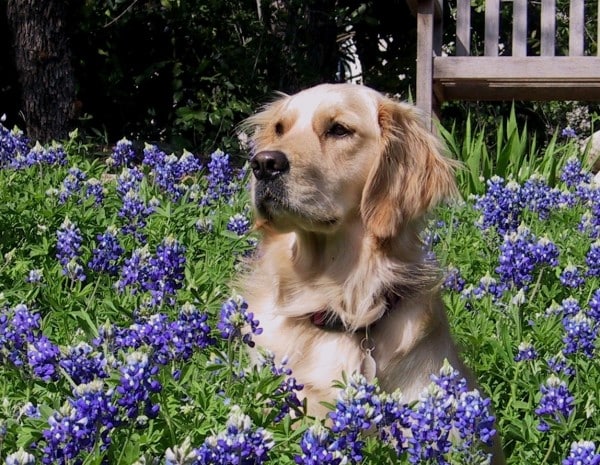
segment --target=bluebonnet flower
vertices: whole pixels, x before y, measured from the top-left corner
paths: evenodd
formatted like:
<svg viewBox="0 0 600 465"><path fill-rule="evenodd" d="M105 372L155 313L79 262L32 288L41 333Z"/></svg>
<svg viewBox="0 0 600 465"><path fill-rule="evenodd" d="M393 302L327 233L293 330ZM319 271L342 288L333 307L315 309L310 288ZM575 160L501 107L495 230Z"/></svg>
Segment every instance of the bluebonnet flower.
<svg viewBox="0 0 600 465"><path fill-rule="evenodd" d="M66 202L71 196L80 194L83 184L86 179L86 174L77 167L73 167L69 169L69 170L67 175L63 181L61 188L59 192L59 201L61 204Z"/></svg>
<svg viewBox="0 0 600 465"><path fill-rule="evenodd" d="M142 172L136 167L131 168L123 168L123 169L117 179L117 184L116 189L121 199L128 194L132 190L137 193L140 189L141 182L144 176Z"/></svg>
<svg viewBox="0 0 600 465"><path fill-rule="evenodd" d="M462 441L459 448L464 450L469 449L475 444L484 444L490 446L496 433L495 426L495 418L490 414L491 406L491 399L482 397L478 390L472 390L474 391L460 392L457 402L454 427Z"/></svg>
<svg viewBox="0 0 600 465"><path fill-rule="evenodd" d="M273 353L269 352L262 352L259 361L260 366L267 367L273 376L281 377L281 382L273 391L267 405L277 411L274 422L279 422L289 413L291 409L297 410L301 407L302 403L298 396L298 392L303 389L303 385L299 383L292 375L292 370L287 365L287 359L284 358L279 365L275 361L275 357Z"/></svg>
<svg viewBox="0 0 600 465"><path fill-rule="evenodd" d="M539 424L537 430L544 432L549 431L550 427L546 420L550 418L557 422L560 422L570 417L574 410L574 397L569 390L565 382L560 380L557 376L551 375L547 380L540 388L542 396L537 407L534 412L539 416Z"/></svg>
<svg viewBox="0 0 600 465"><path fill-rule="evenodd" d="M513 232L504 236L504 240L500 247L499 267L495 268L503 283L515 288L520 289L525 287L533 281L533 274L536 264L535 257L532 256L532 235L528 229L521 227L518 232Z"/></svg>
<svg viewBox="0 0 600 465"><path fill-rule="evenodd" d="M80 262L79 258L72 258L63 268L63 274L73 281L85 281L86 275L83 267Z"/></svg>
<svg viewBox="0 0 600 465"><path fill-rule="evenodd" d="M45 150L43 146L38 142L27 152L17 153L10 162L10 166L14 169L23 169L37 165L41 164L44 157Z"/></svg>
<svg viewBox="0 0 600 465"><path fill-rule="evenodd" d="M20 146L17 151L12 153L12 158L8 161L8 165L14 169L23 169L31 167L35 165L40 165L44 164L51 165L62 165L66 164L67 156L62 146L54 141L50 147L45 148L38 142L30 149L25 145Z"/></svg>
<svg viewBox="0 0 600 465"><path fill-rule="evenodd" d="M178 317L170 326L170 342L173 344L175 357L179 359L185 360L189 359L196 350L205 348L214 343L210 335L211 329L207 322L208 316L204 313L200 312L195 306L189 303L185 303L181 308Z"/></svg>
<svg viewBox="0 0 600 465"><path fill-rule="evenodd" d="M36 461L35 456L27 452L21 447L18 451L7 455L5 459L5 465L35 465Z"/></svg>
<svg viewBox="0 0 600 465"><path fill-rule="evenodd" d="M124 138L117 142L113 149L111 154L107 161L108 166L117 167L126 166L131 167L136 157L132 142Z"/></svg>
<svg viewBox="0 0 600 465"><path fill-rule="evenodd" d="M34 341L28 344L27 355L29 365L35 376L47 382L58 380L58 374L57 369L60 356L60 351L58 347L49 341L46 336L41 335Z"/></svg>
<svg viewBox="0 0 600 465"><path fill-rule="evenodd" d="M560 178L569 188L573 188L582 183L589 183L591 180L591 174L585 171L580 160L576 157L572 157L567 160L561 172Z"/></svg>
<svg viewBox="0 0 600 465"><path fill-rule="evenodd" d="M582 171L582 176L586 176L580 183L575 186L574 193L571 194L575 206L578 202L582 205L592 207L600 201L600 185L594 181L590 173Z"/></svg>
<svg viewBox="0 0 600 465"><path fill-rule="evenodd" d="M589 309L587 314L593 321L595 326L600 326L600 288L593 293L593 294L589 302Z"/></svg>
<svg viewBox="0 0 600 465"><path fill-rule="evenodd" d="M104 199L104 188L102 184L99 180L95 178L91 178L86 181L85 188L85 199L92 197L94 198L94 204L97 206L101 205Z"/></svg>
<svg viewBox="0 0 600 465"><path fill-rule="evenodd" d="M144 247L133 250L133 251L130 257L126 259L122 268L120 278L115 285L119 291L123 292L125 288L129 287L131 294L136 294L140 289L147 290L141 286L150 279L150 254L146 245Z"/></svg>
<svg viewBox="0 0 600 465"><path fill-rule="evenodd" d="M50 165L65 165L67 162L67 155L65 151L63 146L59 143L53 142L50 146L45 148L42 152L40 157L37 163L44 163Z"/></svg>
<svg viewBox="0 0 600 465"><path fill-rule="evenodd" d="M146 247L134 250L130 258L126 259L124 265L121 269L121 276L116 285L121 292L129 286L131 294L148 291L151 293L151 299L146 303L151 306L161 305L165 301L170 305L174 304L174 296L177 290L181 288L184 276L185 254L185 248L171 236L162 241L157 248L155 255L151 255Z"/></svg>
<svg viewBox="0 0 600 465"><path fill-rule="evenodd" d="M184 176L190 176L200 171L201 167L200 160L190 152L184 149L183 152L178 161L178 169L180 178Z"/></svg>
<svg viewBox="0 0 600 465"><path fill-rule="evenodd" d="M581 287L585 283L585 279L581 276L577 267L570 264L565 267L561 273L559 278L561 283L566 287L571 288L576 288Z"/></svg>
<svg viewBox="0 0 600 465"><path fill-rule="evenodd" d="M164 365L173 359L170 343L171 336L168 316L163 313L151 314L147 319L138 321L128 328L115 328L115 336L116 346L123 349L143 349L146 354L151 358L150 362L154 364Z"/></svg>
<svg viewBox="0 0 600 465"><path fill-rule="evenodd" d="M60 366L76 385L85 384L89 383L98 378L106 378L109 376L108 367L108 363L103 353L97 351L90 345L85 342L81 342L73 346L69 346L59 362Z"/></svg>
<svg viewBox="0 0 600 465"><path fill-rule="evenodd" d="M123 204L119 212L119 216L124 219L126 224L123 228L123 233L126 234L133 232L140 227L144 227L146 225L145 221L146 215L146 204L141 198L138 192L132 189L123 197ZM139 223L134 226L130 223Z"/></svg>
<svg viewBox="0 0 600 465"><path fill-rule="evenodd" d="M221 308L220 315L220 319L217 325L223 339L231 340L239 338L250 347L254 347L255 343L252 340L252 334L260 335L263 329L259 327L259 321L254 319L253 313L248 311L248 304L240 297L235 298L231 298L224 302Z"/></svg>
<svg viewBox="0 0 600 465"><path fill-rule="evenodd" d="M539 175L534 174L522 185L520 192L522 202L529 210L538 214L539 218L544 220L549 218L551 211L559 207L563 199L560 189L555 188L551 188L544 179Z"/></svg>
<svg viewBox="0 0 600 465"><path fill-rule="evenodd" d="M571 379L575 374L575 370L570 364L569 360L567 360L562 352L560 352L555 356L551 357L547 362L548 367L551 371L553 373L557 375L564 375Z"/></svg>
<svg viewBox="0 0 600 465"><path fill-rule="evenodd" d="M547 265L556 266L558 263L558 250L554 244L547 238L543 238L538 241L528 228L520 226L517 230L504 236L504 240L500 247L499 265L496 270L500 277L502 283L509 287L520 289L527 289L529 284L533 281L533 274L537 266L542 265Z"/></svg>
<svg viewBox="0 0 600 465"><path fill-rule="evenodd" d="M526 342L524 341L519 344L518 348L518 352L514 359L514 360L518 362L528 360L534 360L538 358L538 353L530 342Z"/></svg>
<svg viewBox="0 0 600 465"><path fill-rule="evenodd" d="M445 463L444 456L449 452L451 447L450 432L452 428L452 424L454 405L454 398L447 395L439 386L432 384L426 392L422 393L416 406L411 414L411 435L408 439L408 451L410 463L418 463L425 461L433 460L439 463Z"/></svg>
<svg viewBox="0 0 600 465"><path fill-rule="evenodd" d="M495 419L490 413L490 400L482 398L477 390L469 391L465 379L446 362L440 371L440 376L432 376L433 382L421 395L419 402L413 409L410 416L411 428L411 436L408 441L409 462L420 463L424 460L435 460L439 463L447 463L445 456L451 449L450 431L456 431L461 441L453 448L471 457L475 456L479 458L468 463L481 462L489 454L477 448L481 444L490 445L495 434L494 423Z"/></svg>
<svg viewBox="0 0 600 465"><path fill-rule="evenodd" d="M166 298L168 303L172 305L175 301L172 297L182 286L184 275L184 270L186 261L185 256L186 249L174 237L170 236L162 241L157 247L155 255L150 258L150 278L145 286L150 290L152 297L151 305L161 305Z"/></svg>
<svg viewBox="0 0 600 465"><path fill-rule="evenodd" d="M16 128L12 130L8 130L4 125L0 123L0 168L7 167L13 159L18 155L26 154L28 151L29 140L25 137L23 132Z"/></svg>
<svg viewBox="0 0 600 465"><path fill-rule="evenodd" d="M319 423L315 423L305 431L300 442L301 454L295 456L294 459L297 465L341 465L347 463L348 459L344 454L335 448L333 439L329 431Z"/></svg>
<svg viewBox="0 0 600 465"><path fill-rule="evenodd" d="M453 266L449 266L446 272L445 279L443 284L443 288L459 293L463 291L466 283L464 279L461 275L459 269Z"/></svg>
<svg viewBox="0 0 600 465"><path fill-rule="evenodd" d="M569 455L562 461L562 465L596 465L600 464L600 453L596 452L596 447L593 441L580 440L572 443L570 448Z"/></svg>
<svg viewBox="0 0 600 465"><path fill-rule="evenodd" d="M194 155L185 150L179 159L174 155L161 157L160 160L153 165L153 172L156 184L162 189L170 195L173 200L178 201L188 189L183 182L185 178L194 174L200 170L200 164Z"/></svg>
<svg viewBox="0 0 600 465"><path fill-rule="evenodd" d="M144 164L152 168L154 168L159 165L163 164L164 160L166 159L167 155L155 145L147 144L146 142L143 152L143 164Z"/></svg>
<svg viewBox="0 0 600 465"><path fill-rule="evenodd" d="M402 394L399 390L389 393L381 393L382 416L382 420L379 426L379 436L383 442L393 443L398 457L405 453L408 446L407 432L409 432L412 422L412 409L403 401Z"/></svg>
<svg viewBox="0 0 600 465"><path fill-rule="evenodd" d="M233 193L234 188L233 179L233 169L229 160L229 155L218 150L210 155L211 160L207 163L208 172L206 175L208 186L205 194L200 201L201 205L210 205L220 198L229 199Z"/></svg>
<svg viewBox="0 0 600 465"><path fill-rule="evenodd" d="M548 237L545 236L541 238L536 243L532 245L532 254L537 264L544 264L555 267L558 263L559 251L557 247Z"/></svg>
<svg viewBox="0 0 600 465"><path fill-rule="evenodd" d="M579 302L575 298L569 297L562 301L559 310L563 312L563 316L568 316L572 317L579 313L581 309Z"/></svg>
<svg viewBox="0 0 600 465"><path fill-rule="evenodd" d="M510 304L516 307L522 306L523 305L527 302L527 298L525 294L525 290L524 289L520 289L511 297L510 302Z"/></svg>
<svg viewBox="0 0 600 465"><path fill-rule="evenodd" d="M588 235L591 239L596 239L600 238L600 205L593 205L591 211L586 211L582 216L580 223L578 225L578 230Z"/></svg>
<svg viewBox="0 0 600 465"><path fill-rule="evenodd" d="M46 444L43 448L42 463L50 465L74 463L82 455L90 452L99 445L101 450L105 449L110 443L110 434L118 423L117 410L113 404L113 389L105 390L103 383L99 381L95 381L88 384L77 386L73 391L73 396L61 410L52 414L48 420L48 428L42 432Z"/></svg>
<svg viewBox="0 0 600 465"><path fill-rule="evenodd" d="M126 417L134 421L139 415L143 414L149 418L154 418L158 415L160 408L160 404L152 402L152 394L158 393L162 390L162 386L159 381L155 378L158 372L159 367L150 363L148 355L140 351L136 351L126 355L126 360L120 369L121 375L119 384L116 389L117 397L117 403L123 410Z"/></svg>
<svg viewBox="0 0 600 465"><path fill-rule="evenodd" d="M122 198L123 203L118 213L118 216L123 219L124 224L121 229L123 234L132 234L139 240L144 241L145 237L138 231L147 225L146 218L155 210L151 207L147 206L145 202L140 197L138 192L132 189Z"/></svg>
<svg viewBox="0 0 600 465"><path fill-rule="evenodd" d="M118 271L118 267L117 263L125 251L120 244L117 235L117 229L113 226L109 226L106 231L106 232L97 236L97 247L92 250L92 258L88 265L91 270L98 272L105 272L111 275L116 275Z"/></svg>
<svg viewBox="0 0 600 465"><path fill-rule="evenodd" d="M564 137L569 138L573 138L577 137L577 135L574 129L573 130L570 126L566 126L568 127L563 128L561 132L561 136Z"/></svg>
<svg viewBox="0 0 600 465"><path fill-rule="evenodd" d="M174 360L188 360L196 350L205 348L214 343L214 339L210 335L211 329L207 322L207 315L201 312L193 305L186 303L181 308L176 320L170 322L167 316L163 313L152 314L147 320L136 322L128 328L122 328L115 326L103 326L99 328L99 337L93 342L97 346L102 346L113 352L132 349L143 349L149 354L152 363L164 365Z"/></svg>
<svg viewBox="0 0 600 465"><path fill-rule="evenodd" d="M26 402L19 410L19 418L23 416L29 418L31 418L36 419L41 418L41 413L39 407L30 402Z"/></svg>
<svg viewBox="0 0 600 465"><path fill-rule="evenodd" d="M80 279L81 275L77 271L75 265L79 264L81 250L82 238L79 228L66 217L57 232L57 243L56 247L57 251L56 257L63 268L63 274L67 275L72 278Z"/></svg>
<svg viewBox="0 0 600 465"><path fill-rule="evenodd" d="M180 173L177 156L173 154L164 158L161 163L154 166L153 171L155 183L163 190L169 194L176 201L181 198L185 191L185 186L179 183L182 176Z"/></svg>
<svg viewBox="0 0 600 465"><path fill-rule="evenodd" d="M340 390L334 411L330 412L328 416L332 423L332 432L336 434L335 442L332 446L333 449L341 451L348 457L351 463L359 463L362 459L362 451L364 444L360 433L380 423L383 417L381 401L378 388L374 385L369 383L364 376L355 373L350 378L346 386Z"/></svg>
<svg viewBox="0 0 600 465"><path fill-rule="evenodd" d="M237 464L241 465L248 464L259 465L268 461L268 454L274 443L271 433L261 428L254 429L250 418L237 406L233 406L226 424L226 429L215 435L207 437L203 445L197 449L198 465L228 465Z"/></svg>
<svg viewBox="0 0 600 465"><path fill-rule="evenodd" d="M586 255L586 264L588 267L586 274L589 276L600 276L600 239L591 244L590 248Z"/></svg>
<svg viewBox="0 0 600 465"><path fill-rule="evenodd" d="M505 284L501 282L500 283L494 278L487 273L485 276L481 278L477 287L465 288L461 294L466 297L472 296L478 299L480 299L489 294L494 300L500 299L504 294L507 288Z"/></svg>
<svg viewBox="0 0 600 465"><path fill-rule="evenodd" d="M42 281L43 277L43 273L41 269L33 269L29 271L28 275L25 280L29 283L39 283Z"/></svg>
<svg viewBox="0 0 600 465"><path fill-rule="evenodd" d="M235 233L239 236L244 236L250 229L250 222L242 213L238 213L231 217L230 217L229 221L227 225L227 229Z"/></svg>
<svg viewBox="0 0 600 465"><path fill-rule="evenodd" d="M474 209L481 212L482 216L478 222L478 226L485 230L495 227L498 233L503 235L516 229L519 225L523 207L522 202L519 183L511 181L505 184L505 180L498 176L494 176L487 181L488 188L485 195L478 197L475 202Z"/></svg>
<svg viewBox="0 0 600 465"><path fill-rule="evenodd" d="M39 314L31 312L25 304L19 304L13 308L3 307L0 316L0 362L6 358L16 366L21 367L27 363L27 346L35 342L39 336L40 330L41 318Z"/></svg>
<svg viewBox="0 0 600 465"><path fill-rule="evenodd" d="M580 353L592 359L595 347L595 342L598 335L598 325L595 325L591 318L587 317L584 312L580 312L574 316L566 316L562 321L566 333L563 339L565 346L562 352L566 355Z"/></svg>

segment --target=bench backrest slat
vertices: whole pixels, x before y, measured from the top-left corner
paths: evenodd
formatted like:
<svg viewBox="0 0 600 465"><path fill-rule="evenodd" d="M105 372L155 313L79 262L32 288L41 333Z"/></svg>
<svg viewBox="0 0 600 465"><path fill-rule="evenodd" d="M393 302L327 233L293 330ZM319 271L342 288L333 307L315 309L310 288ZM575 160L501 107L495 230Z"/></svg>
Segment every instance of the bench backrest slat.
<svg viewBox="0 0 600 465"><path fill-rule="evenodd" d="M513 0L513 38L512 52L513 56L527 56L527 0Z"/></svg>
<svg viewBox="0 0 600 465"><path fill-rule="evenodd" d="M456 56L470 56L471 26L471 0L458 0L457 5L457 27Z"/></svg>
<svg viewBox="0 0 600 465"><path fill-rule="evenodd" d="M555 54L556 18L556 0L542 0L541 9L541 47L540 54L543 56L554 56Z"/></svg>
<svg viewBox="0 0 600 465"><path fill-rule="evenodd" d="M486 0L485 5L485 35L484 54L487 56L498 56L499 25L499 12L500 0Z"/></svg>
<svg viewBox="0 0 600 465"><path fill-rule="evenodd" d="M584 0L570 0L569 19L569 56L583 56L584 52Z"/></svg>
<svg viewBox="0 0 600 465"><path fill-rule="evenodd" d="M484 55L493 57L498 55L500 33L501 1L512 3L512 55L518 57L528 56L528 0L485 0L485 20ZM538 51L533 51L533 55L548 56L556 56L557 13L556 0L541 0L540 35L540 47ZM585 52L585 0L570 0L568 21L569 27L569 56L583 56ZM471 0L457 0L456 41L456 56L469 56L471 52ZM596 24L597 47L596 53L600 57L600 25ZM600 17L600 1L599 1L596 23Z"/></svg>

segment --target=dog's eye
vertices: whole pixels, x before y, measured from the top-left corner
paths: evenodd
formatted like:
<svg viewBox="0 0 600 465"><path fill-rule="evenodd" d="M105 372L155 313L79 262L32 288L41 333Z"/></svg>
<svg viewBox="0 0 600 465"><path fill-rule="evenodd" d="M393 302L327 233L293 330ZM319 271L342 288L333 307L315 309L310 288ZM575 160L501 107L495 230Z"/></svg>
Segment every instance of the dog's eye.
<svg viewBox="0 0 600 465"><path fill-rule="evenodd" d="M352 134L352 131L343 125L339 123L333 123L329 128L326 133L327 136L336 137L336 138L340 138L348 136Z"/></svg>
<svg viewBox="0 0 600 465"><path fill-rule="evenodd" d="M279 122L275 124L275 132L277 136L279 136L283 135L284 131L283 123Z"/></svg>

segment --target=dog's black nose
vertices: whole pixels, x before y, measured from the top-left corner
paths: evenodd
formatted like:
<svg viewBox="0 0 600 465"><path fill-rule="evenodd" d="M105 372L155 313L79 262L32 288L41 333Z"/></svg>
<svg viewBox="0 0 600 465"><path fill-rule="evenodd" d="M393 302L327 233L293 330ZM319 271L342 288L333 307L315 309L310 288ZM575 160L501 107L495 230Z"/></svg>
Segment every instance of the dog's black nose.
<svg viewBox="0 0 600 465"><path fill-rule="evenodd" d="M287 157L283 152L277 151L261 151L253 156L250 161L250 165L257 180L266 180L273 179L288 171L289 169L289 162Z"/></svg>

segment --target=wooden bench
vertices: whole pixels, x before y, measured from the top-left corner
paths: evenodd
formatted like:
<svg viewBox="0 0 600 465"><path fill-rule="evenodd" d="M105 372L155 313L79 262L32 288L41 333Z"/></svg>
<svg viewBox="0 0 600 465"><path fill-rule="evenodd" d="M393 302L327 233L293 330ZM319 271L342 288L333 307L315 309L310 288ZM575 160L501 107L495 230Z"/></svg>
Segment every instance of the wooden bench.
<svg viewBox="0 0 600 465"><path fill-rule="evenodd" d="M434 113L438 115L441 103L450 100L492 101L503 100L577 100L600 101L600 45L595 56L585 56L585 0L570 0L569 11L569 38L568 55L556 55L556 0L537 0L537 5L541 3L538 34L539 46L534 49L528 42L528 0L512 0L512 25L501 24L501 0L485 0L484 54L477 56L471 55L471 0L457 0L455 57L442 54L442 36L443 0L407 0L417 19L417 104L429 117ZM513 51L511 55L499 54L500 27L504 32L508 26L512 29L512 40L508 47ZM597 44L600 44L600 28L596 28ZM600 2L598 2L598 14L600 18Z"/></svg>

